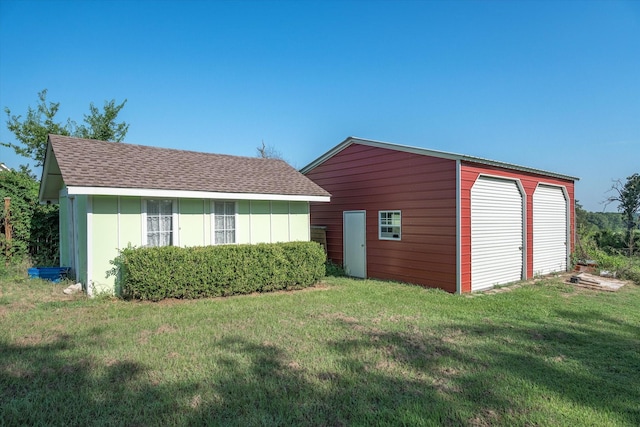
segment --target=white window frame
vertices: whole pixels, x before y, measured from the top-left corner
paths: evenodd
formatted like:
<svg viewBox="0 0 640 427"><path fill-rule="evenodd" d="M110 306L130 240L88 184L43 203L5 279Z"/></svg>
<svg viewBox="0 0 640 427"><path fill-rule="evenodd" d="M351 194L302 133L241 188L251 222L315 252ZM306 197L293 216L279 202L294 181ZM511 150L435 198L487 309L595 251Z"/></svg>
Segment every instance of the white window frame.
<svg viewBox="0 0 640 427"><path fill-rule="evenodd" d="M230 245L238 243L238 205L235 200L212 200L210 208L211 224L211 245L224 245L228 244ZM234 242L228 243L216 243L215 232L216 234L215 219L216 216L215 211L215 203L234 203Z"/></svg>
<svg viewBox="0 0 640 427"><path fill-rule="evenodd" d="M400 241L402 236L402 217L401 210L379 210L378 213L378 228L379 240L385 240ZM383 223L383 214L399 215L400 224L396 225L387 223ZM388 231L383 232L383 227L390 227L394 228L397 227L398 229L397 237L393 236L397 233L390 232L392 233L387 232ZM384 220L385 221L389 220L386 217ZM388 233L391 235L386 235Z"/></svg>
<svg viewBox="0 0 640 427"><path fill-rule="evenodd" d="M147 225L147 202L150 200L164 200L172 202L172 246L179 246L179 236L178 229L179 231L178 214L178 200L173 198L165 198L160 197L156 198L146 198L142 199L141 213L142 237L141 241L143 246L148 246Z"/></svg>

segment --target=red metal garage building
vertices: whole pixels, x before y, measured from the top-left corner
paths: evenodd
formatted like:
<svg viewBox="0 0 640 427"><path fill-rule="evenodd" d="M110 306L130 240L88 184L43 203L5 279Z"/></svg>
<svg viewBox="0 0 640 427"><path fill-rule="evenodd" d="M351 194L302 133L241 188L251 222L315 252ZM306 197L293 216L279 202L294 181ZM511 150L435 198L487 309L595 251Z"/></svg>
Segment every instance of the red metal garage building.
<svg viewBox="0 0 640 427"><path fill-rule="evenodd" d="M473 157L350 137L302 169L303 173L332 194L331 203L311 203L311 226L326 226L328 258L342 265L350 276L395 280L441 288L449 292L465 293L548 273L567 270L574 239L574 177Z"/></svg>

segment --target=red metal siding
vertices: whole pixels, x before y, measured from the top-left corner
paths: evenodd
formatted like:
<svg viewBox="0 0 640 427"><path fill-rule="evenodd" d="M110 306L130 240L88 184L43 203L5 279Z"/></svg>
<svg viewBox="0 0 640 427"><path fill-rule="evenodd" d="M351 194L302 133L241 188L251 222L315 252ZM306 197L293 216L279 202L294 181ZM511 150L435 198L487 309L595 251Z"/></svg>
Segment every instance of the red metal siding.
<svg viewBox="0 0 640 427"><path fill-rule="evenodd" d="M353 144L307 173L308 177L332 194L330 203L311 203L311 225L327 226L327 248L329 258L338 263L343 263L343 211L354 210L366 210L366 234L367 276L373 278L397 280L433 287L438 287L450 292L456 292L456 161L382 148ZM402 210L402 241L378 240L378 210Z"/></svg>
<svg viewBox="0 0 640 427"><path fill-rule="evenodd" d="M571 250L574 248L575 223L574 212L574 181L566 180L535 174L508 170L501 168L466 162L461 162L461 283L462 292L471 292L471 211L470 198L471 188L480 174L484 174L519 179L526 194L526 278L533 278L533 193L539 183L565 186L569 199L569 223L571 240Z"/></svg>

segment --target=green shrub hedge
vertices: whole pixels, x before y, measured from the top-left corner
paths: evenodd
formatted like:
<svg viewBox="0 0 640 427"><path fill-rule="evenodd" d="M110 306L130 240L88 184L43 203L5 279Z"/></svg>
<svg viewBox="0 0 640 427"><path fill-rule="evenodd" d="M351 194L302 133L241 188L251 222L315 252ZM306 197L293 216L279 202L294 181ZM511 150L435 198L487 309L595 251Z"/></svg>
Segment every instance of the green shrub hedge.
<svg viewBox="0 0 640 427"><path fill-rule="evenodd" d="M290 242L271 244L210 246L206 247L149 247L124 249L114 261L117 287L117 291L125 298L130 298L156 301L166 298L194 298L224 296L287 289L303 288L312 285L325 275L325 266L326 256L321 246L314 242Z"/></svg>

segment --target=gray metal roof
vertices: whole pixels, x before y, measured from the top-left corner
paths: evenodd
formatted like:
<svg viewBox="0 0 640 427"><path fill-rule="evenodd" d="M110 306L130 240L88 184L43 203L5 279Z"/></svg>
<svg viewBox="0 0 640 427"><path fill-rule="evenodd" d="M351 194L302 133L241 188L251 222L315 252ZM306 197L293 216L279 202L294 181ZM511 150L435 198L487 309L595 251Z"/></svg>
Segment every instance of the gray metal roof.
<svg viewBox="0 0 640 427"><path fill-rule="evenodd" d="M571 176L529 167L523 166L471 156L428 149L373 140L355 137L348 137L342 142L301 169L300 172L305 174L346 148L353 144L357 144L370 146L434 157L457 160L503 168L513 170L548 176L566 180L577 181L579 178Z"/></svg>

